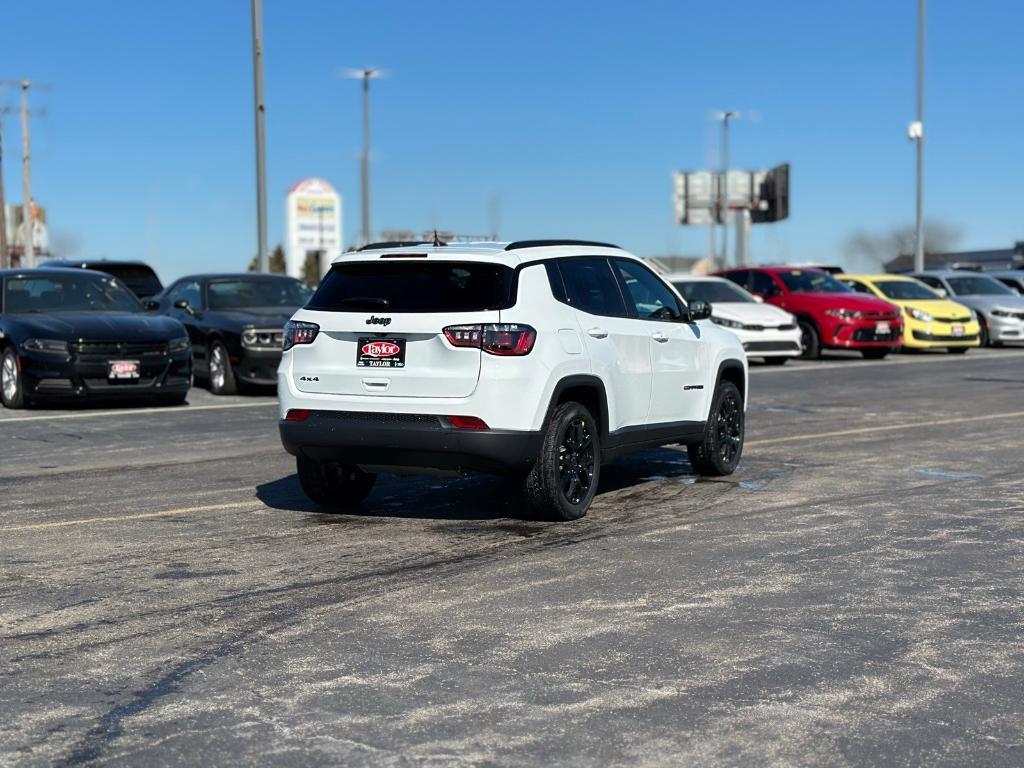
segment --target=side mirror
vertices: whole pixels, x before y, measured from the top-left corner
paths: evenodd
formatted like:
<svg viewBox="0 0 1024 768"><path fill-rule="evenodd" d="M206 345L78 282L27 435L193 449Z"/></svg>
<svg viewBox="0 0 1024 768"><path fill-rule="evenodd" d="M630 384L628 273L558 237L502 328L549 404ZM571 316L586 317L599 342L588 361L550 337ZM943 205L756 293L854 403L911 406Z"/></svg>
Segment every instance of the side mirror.
<svg viewBox="0 0 1024 768"><path fill-rule="evenodd" d="M189 315L195 315L195 311L189 304L187 300L183 299L174 302L173 307L179 309L186 311Z"/></svg>
<svg viewBox="0 0 1024 768"><path fill-rule="evenodd" d="M712 305L708 302L699 300L695 300L689 303L689 322L694 322L710 318L712 314Z"/></svg>
<svg viewBox="0 0 1024 768"><path fill-rule="evenodd" d="M945 288L937 287L934 289L937 294L942 297L948 297L949 295L948 291Z"/></svg>
<svg viewBox="0 0 1024 768"><path fill-rule="evenodd" d="M151 298L147 298L142 301L143 307L148 311L153 311L159 309L160 303L156 301Z"/></svg>

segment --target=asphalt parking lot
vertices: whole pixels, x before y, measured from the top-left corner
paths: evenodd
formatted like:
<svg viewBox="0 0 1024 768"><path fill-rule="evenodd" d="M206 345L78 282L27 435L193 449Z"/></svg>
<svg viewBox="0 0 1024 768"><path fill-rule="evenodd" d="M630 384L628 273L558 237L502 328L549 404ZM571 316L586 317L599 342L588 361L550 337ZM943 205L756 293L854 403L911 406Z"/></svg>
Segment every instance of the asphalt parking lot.
<svg viewBox="0 0 1024 768"><path fill-rule="evenodd" d="M1 412L0 420L0 765L205 765L773 765L1024 765L1024 349L904 356L876 363L847 358L752 369L745 457L736 476L697 482L681 450L649 450L609 466L588 518L567 525L526 521L508 484L498 479L389 479L377 485L362 516L322 515L305 500L277 436L273 396L216 398L196 389L184 408Z"/></svg>

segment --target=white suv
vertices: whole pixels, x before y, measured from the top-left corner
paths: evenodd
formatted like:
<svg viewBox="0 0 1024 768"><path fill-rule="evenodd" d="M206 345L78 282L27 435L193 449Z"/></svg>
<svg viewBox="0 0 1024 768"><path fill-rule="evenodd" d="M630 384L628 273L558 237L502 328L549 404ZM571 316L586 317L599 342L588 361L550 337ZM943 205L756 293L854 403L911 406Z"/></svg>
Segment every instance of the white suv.
<svg viewBox="0 0 1024 768"><path fill-rule="evenodd" d="M378 473L482 472L520 476L528 503L542 516L566 521L584 516L596 492L601 464L633 449L670 444L686 444L694 470L707 476L732 474L742 453L747 372L745 353L735 335L708 322L710 304L696 301L688 305L637 257L609 244L560 240L459 244L381 244L338 257L315 294L286 326L283 357L279 368L280 432L285 448L297 457L298 475L305 494L322 506L345 510L367 496Z"/></svg>

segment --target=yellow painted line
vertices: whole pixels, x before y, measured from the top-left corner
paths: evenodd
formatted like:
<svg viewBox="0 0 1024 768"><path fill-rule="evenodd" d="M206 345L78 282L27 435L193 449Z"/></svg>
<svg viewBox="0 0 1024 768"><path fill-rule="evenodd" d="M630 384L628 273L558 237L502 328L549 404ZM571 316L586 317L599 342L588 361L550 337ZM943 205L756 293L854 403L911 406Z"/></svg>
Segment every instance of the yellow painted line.
<svg viewBox="0 0 1024 768"><path fill-rule="evenodd" d="M799 435L750 441L746 441L744 447L768 445L793 442L809 441L817 439L857 435L906 430L953 424L989 421L994 420L1024 417L1024 411L1009 412L979 416L960 417L882 426L859 428Z"/></svg>
<svg viewBox="0 0 1024 768"><path fill-rule="evenodd" d="M107 516L43 523L32 524L0 528L0 533L59 528L100 523L129 521L173 516L251 507L260 503L253 500L242 502L237 502L188 507L153 512L119 516Z"/></svg>
<svg viewBox="0 0 1024 768"><path fill-rule="evenodd" d="M142 414L161 413L179 413L184 414L200 411L256 408L278 406L277 400L270 402L254 402L232 403L189 406L151 407L144 408L78 412L47 415L6 418L0 417L0 425L8 423L105 417L112 416L130 416Z"/></svg>
<svg viewBox="0 0 1024 768"><path fill-rule="evenodd" d="M796 365L780 367L760 366L750 365L749 370L751 375L803 372L814 372L827 370L885 366L890 367L923 364L961 364L969 362L996 362L1007 359L1024 357L1024 351L1002 351L980 352L973 350L965 355L943 355L927 353L921 357L890 359L875 361L858 360L852 359L840 362L802 361Z"/></svg>

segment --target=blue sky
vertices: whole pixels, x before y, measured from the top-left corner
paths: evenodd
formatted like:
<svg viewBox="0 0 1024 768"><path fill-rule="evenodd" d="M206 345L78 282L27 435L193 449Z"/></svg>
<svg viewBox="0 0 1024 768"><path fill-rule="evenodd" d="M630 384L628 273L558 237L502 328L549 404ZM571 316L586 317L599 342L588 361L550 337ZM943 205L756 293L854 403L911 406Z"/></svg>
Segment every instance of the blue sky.
<svg viewBox="0 0 1024 768"><path fill-rule="evenodd" d="M787 222L754 227L755 260L839 260L845 240L856 230L879 231L913 221L914 153L904 131L914 112L915 0L703 2L377 2L264 0L270 241L283 240L284 194L293 181L323 175L344 195L345 241L359 237L359 83L338 77L343 67L382 66L390 77L374 83L373 227L489 232L491 198L500 199L500 230L503 237L571 236L614 241L642 255L704 252L707 231L672 224L671 171L716 163L717 131L708 117L713 109L737 109L760 117L733 124L732 166L753 168L792 163L792 216ZM6 6L0 78L28 77L54 86L34 97L49 113L33 123L33 196L49 209L52 239L67 256L150 259L166 281L191 270L243 268L256 249L249 2L241 1L146 3L60 1ZM933 2L929 9L926 202L929 216L960 228L962 247L1003 247L1024 236L1019 190L1024 173L1024 64L1019 42L1024 6L1011 1ZM18 124L6 117L4 181L9 203L21 201ZM14 106L17 94L8 90L0 101Z"/></svg>

